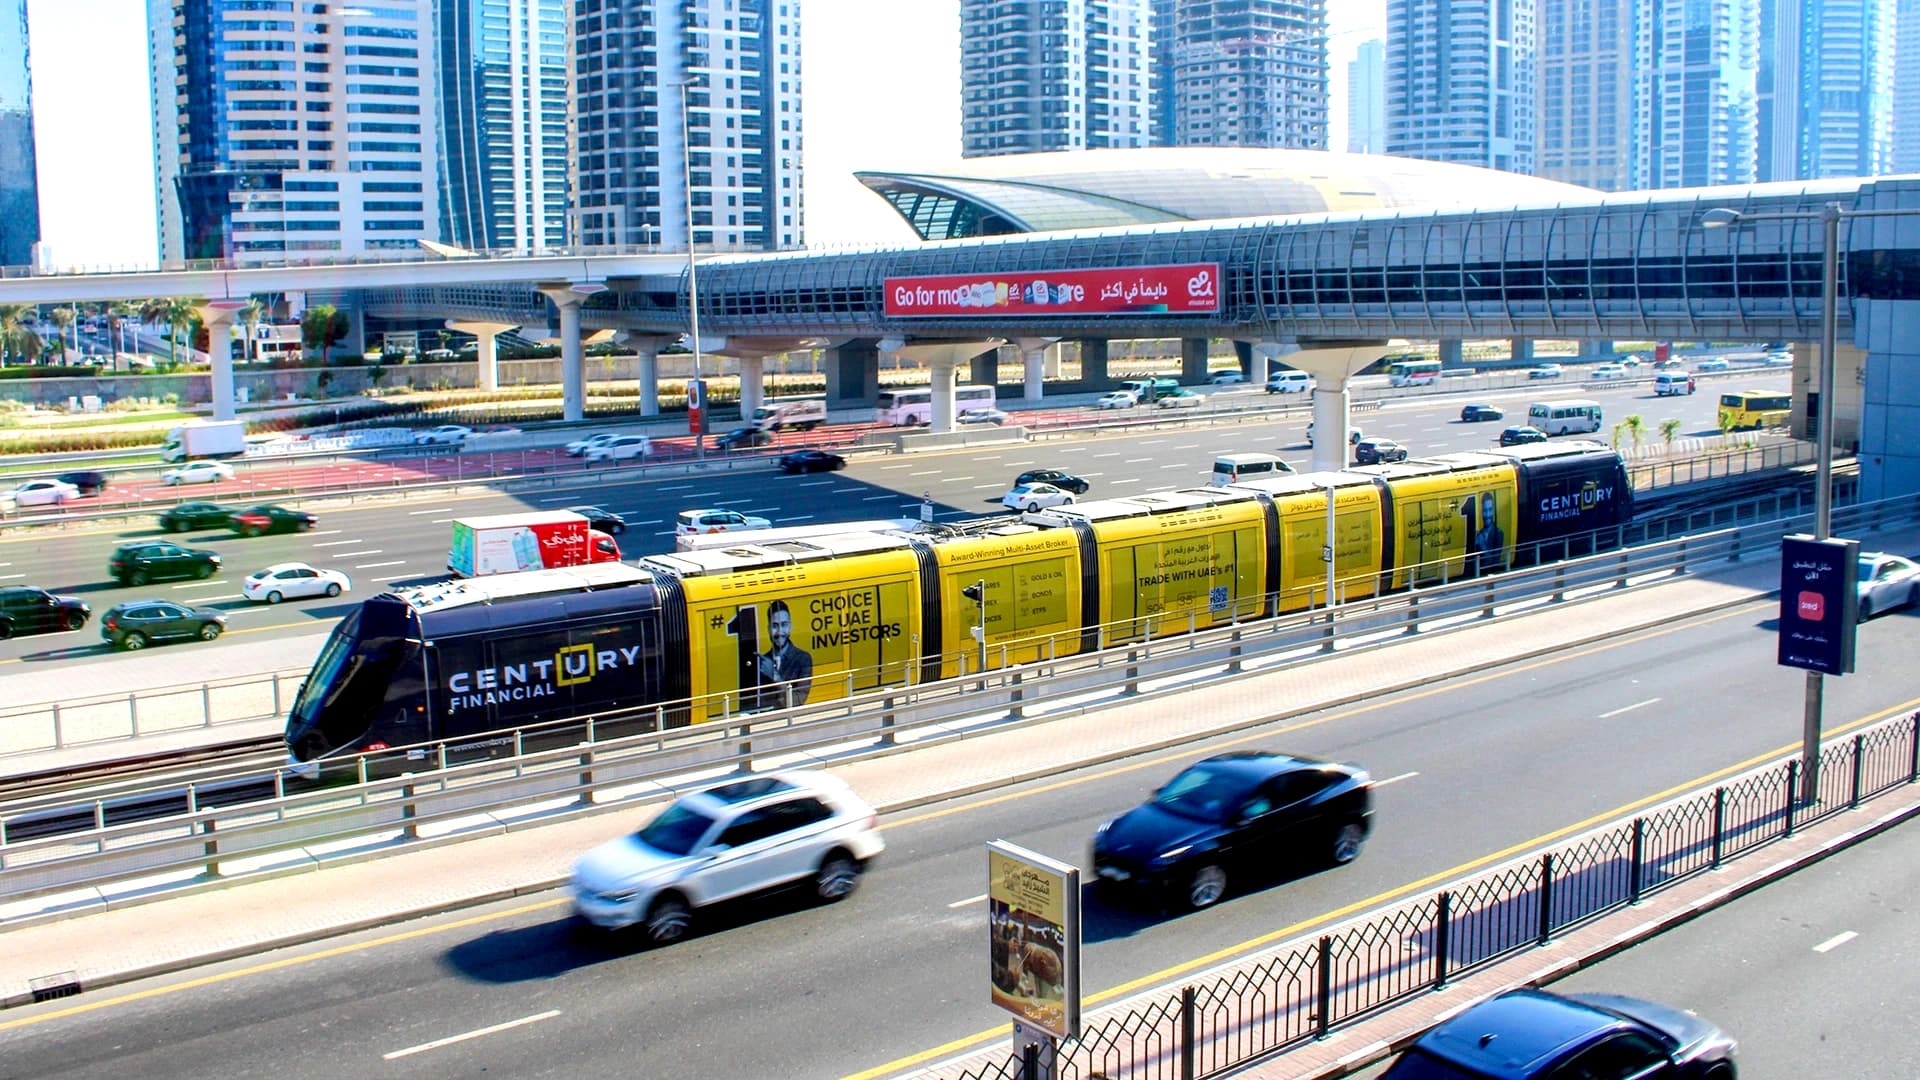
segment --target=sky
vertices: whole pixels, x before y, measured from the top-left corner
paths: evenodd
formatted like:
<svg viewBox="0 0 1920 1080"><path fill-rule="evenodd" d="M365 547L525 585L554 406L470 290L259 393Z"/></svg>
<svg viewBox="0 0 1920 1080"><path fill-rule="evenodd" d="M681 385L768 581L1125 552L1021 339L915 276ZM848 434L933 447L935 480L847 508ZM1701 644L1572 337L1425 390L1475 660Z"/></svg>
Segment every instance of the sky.
<svg viewBox="0 0 1920 1080"><path fill-rule="evenodd" d="M854 171L918 168L959 159L959 0L803 0L802 52L805 110L803 192L807 244L818 247L913 241L911 230L884 202L853 179ZM55 266L76 269L147 268L157 263L151 121L143 0L27 0L43 237ZM1345 149L1345 67L1361 41L1383 36L1385 0L1330 0L1331 149Z"/></svg>

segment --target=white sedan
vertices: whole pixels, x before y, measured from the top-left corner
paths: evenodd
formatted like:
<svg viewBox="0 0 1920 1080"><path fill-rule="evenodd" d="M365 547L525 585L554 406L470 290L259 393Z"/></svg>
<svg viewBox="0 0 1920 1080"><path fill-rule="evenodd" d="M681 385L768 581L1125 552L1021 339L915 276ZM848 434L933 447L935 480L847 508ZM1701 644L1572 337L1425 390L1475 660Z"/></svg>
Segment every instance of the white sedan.
<svg viewBox="0 0 1920 1080"><path fill-rule="evenodd" d="M1212 375L1209 382L1213 385L1236 385L1246 382L1244 374L1238 371L1224 371Z"/></svg>
<svg viewBox="0 0 1920 1080"><path fill-rule="evenodd" d="M79 496L79 489L76 485L58 480L32 480L18 485L3 495L6 500L20 507L39 505L58 505Z"/></svg>
<svg viewBox="0 0 1920 1080"><path fill-rule="evenodd" d="M285 599L317 596L334 597L351 589L351 582L346 574L334 570L317 568L305 563L292 562L273 565L249 575L243 582L243 594L247 600L275 604Z"/></svg>
<svg viewBox="0 0 1920 1080"><path fill-rule="evenodd" d="M959 413L956 418L957 423L963 425L981 424L1004 425L1010 417L1007 413L996 408L978 408L965 410Z"/></svg>
<svg viewBox="0 0 1920 1080"><path fill-rule="evenodd" d="M1913 560L1896 555L1874 552L1862 552L1859 556L1857 584L1857 612L1859 620L1865 620L1874 613L1898 607L1920 605L1920 565Z"/></svg>
<svg viewBox="0 0 1920 1080"><path fill-rule="evenodd" d="M171 486L185 484L207 483L233 479L235 474L232 466L223 462L207 460L196 460L163 472L160 477L165 484Z"/></svg>
<svg viewBox="0 0 1920 1080"><path fill-rule="evenodd" d="M1096 408L1105 409L1111 409L1132 408L1138 405L1138 398L1133 392L1126 390L1118 390L1104 394L1094 403Z"/></svg>
<svg viewBox="0 0 1920 1080"><path fill-rule="evenodd" d="M651 453L650 440L644 436L621 435L589 448L585 452L585 460L589 462L632 460L643 459Z"/></svg>
<svg viewBox="0 0 1920 1080"><path fill-rule="evenodd" d="M565 446L565 453L571 457L583 457L588 451L607 443L618 437L616 433L607 432L594 434L585 438L568 442Z"/></svg>
<svg viewBox="0 0 1920 1080"><path fill-rule="evenodd" d="M1160 409L1195 408L1199 406L1203 400L1201 396L1182 389L1164 394L1155 400L1155 407Z"/></svg>
<svg viewBox="0 0 1920 1080"><path fill-rule="evenodd" d="M1072 504L1076 497L1070 492L1046 483L1031 483L1015 486L1004 495L1001 501L1008 508L1025 512L1032 512L1061 505Z"/></svg>
<svg viewBox="0 0 1920 1080"><path fill-rule="evenodd" d="M422 432L416 432L414 441L416 445L459 445L473 434L472 429L459 425L441 425Z"/></svg>

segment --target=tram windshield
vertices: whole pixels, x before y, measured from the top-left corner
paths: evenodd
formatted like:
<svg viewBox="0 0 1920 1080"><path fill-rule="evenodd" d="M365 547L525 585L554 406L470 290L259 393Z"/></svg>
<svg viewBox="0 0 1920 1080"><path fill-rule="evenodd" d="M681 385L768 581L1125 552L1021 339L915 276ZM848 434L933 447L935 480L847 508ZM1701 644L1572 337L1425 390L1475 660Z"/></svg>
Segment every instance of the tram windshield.
<svg viewBox="0 0 1920 1080"><path fill-rule="evenodd" d="M342 620L328 639L293 704L289 718L288 741L298 759L311 760L331 750L351 744L370 728L379 701L383 698L393 664L392 650L361 640L362 611L355 611Z"/></svg>

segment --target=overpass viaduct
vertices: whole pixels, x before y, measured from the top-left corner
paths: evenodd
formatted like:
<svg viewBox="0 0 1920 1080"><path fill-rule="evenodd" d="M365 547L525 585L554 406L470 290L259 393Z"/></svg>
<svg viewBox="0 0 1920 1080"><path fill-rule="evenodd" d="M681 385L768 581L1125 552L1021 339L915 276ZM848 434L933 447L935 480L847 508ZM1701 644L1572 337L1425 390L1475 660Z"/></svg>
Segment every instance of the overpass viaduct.
<svg viewBox="0 0 1920 1080"><path fill-rule="evenodd" d="M936 428L949 418L957 366L1012 342L1027 359L1029 395L1037 396L1040 351L1053 340L1079 340L1088 381L1103 382L1108 340L1177 337L1202 345L1187 356L1205 369L1204 339L1226 336L1317 376L1315 415L1322 425L1344 424L1347 380L1397 338L1817 340L1820 328L1823 205L1882 216L1848 218L1841 223L1835 438L1858 447L1863 499L1920 491L1920 319L1920 221L1920 178L1906 177L1607 194L1551 204L1436 210L1385 209L978 238L853 251L712 256L689 276L685 256L648 253L0 280L0 301L41 302L175 294L204 297L212 320L256 292L340 290L365 319L445 319L481 336L483 385L491 367L492 328L558 326L569 416L583 411L580 335L593 329L622 331L640 349L643 411L654 411L657 350L686 332L697 291L700 352L739 363L745 408L757 401L763 357L803 347L830 348L829 396L844 404L873 400L882 352L928 362L936 389ZM997 282L1163 280L1154 270L1215 268L1214 303L1189 309L1006 305L992 291ZM950 296L970 283L974 300L913 314L899 303L908 278L930 279ZM1795 369L1796 419L1808 415L1814 356L1804 348ZM1761 219L1708 230L1700 218L1716 207ZM216 351L215 401L232 408L218 373L231 363Z"/></svg>

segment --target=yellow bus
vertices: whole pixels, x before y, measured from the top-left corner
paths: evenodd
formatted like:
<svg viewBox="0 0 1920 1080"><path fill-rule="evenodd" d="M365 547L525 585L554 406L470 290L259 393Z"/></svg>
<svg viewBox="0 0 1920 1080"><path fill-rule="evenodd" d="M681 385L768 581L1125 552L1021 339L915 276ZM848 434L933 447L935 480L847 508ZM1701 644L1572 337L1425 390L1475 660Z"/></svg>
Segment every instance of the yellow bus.
<svg viewBox="0 0 1920 1080"><path fill-rule="evenodd" d="M1724 431L1785 426L1788 421L1792 407L1792 394L1786 393L1750 390L1720 395L1718 413L1719 428Z"/></svg>

